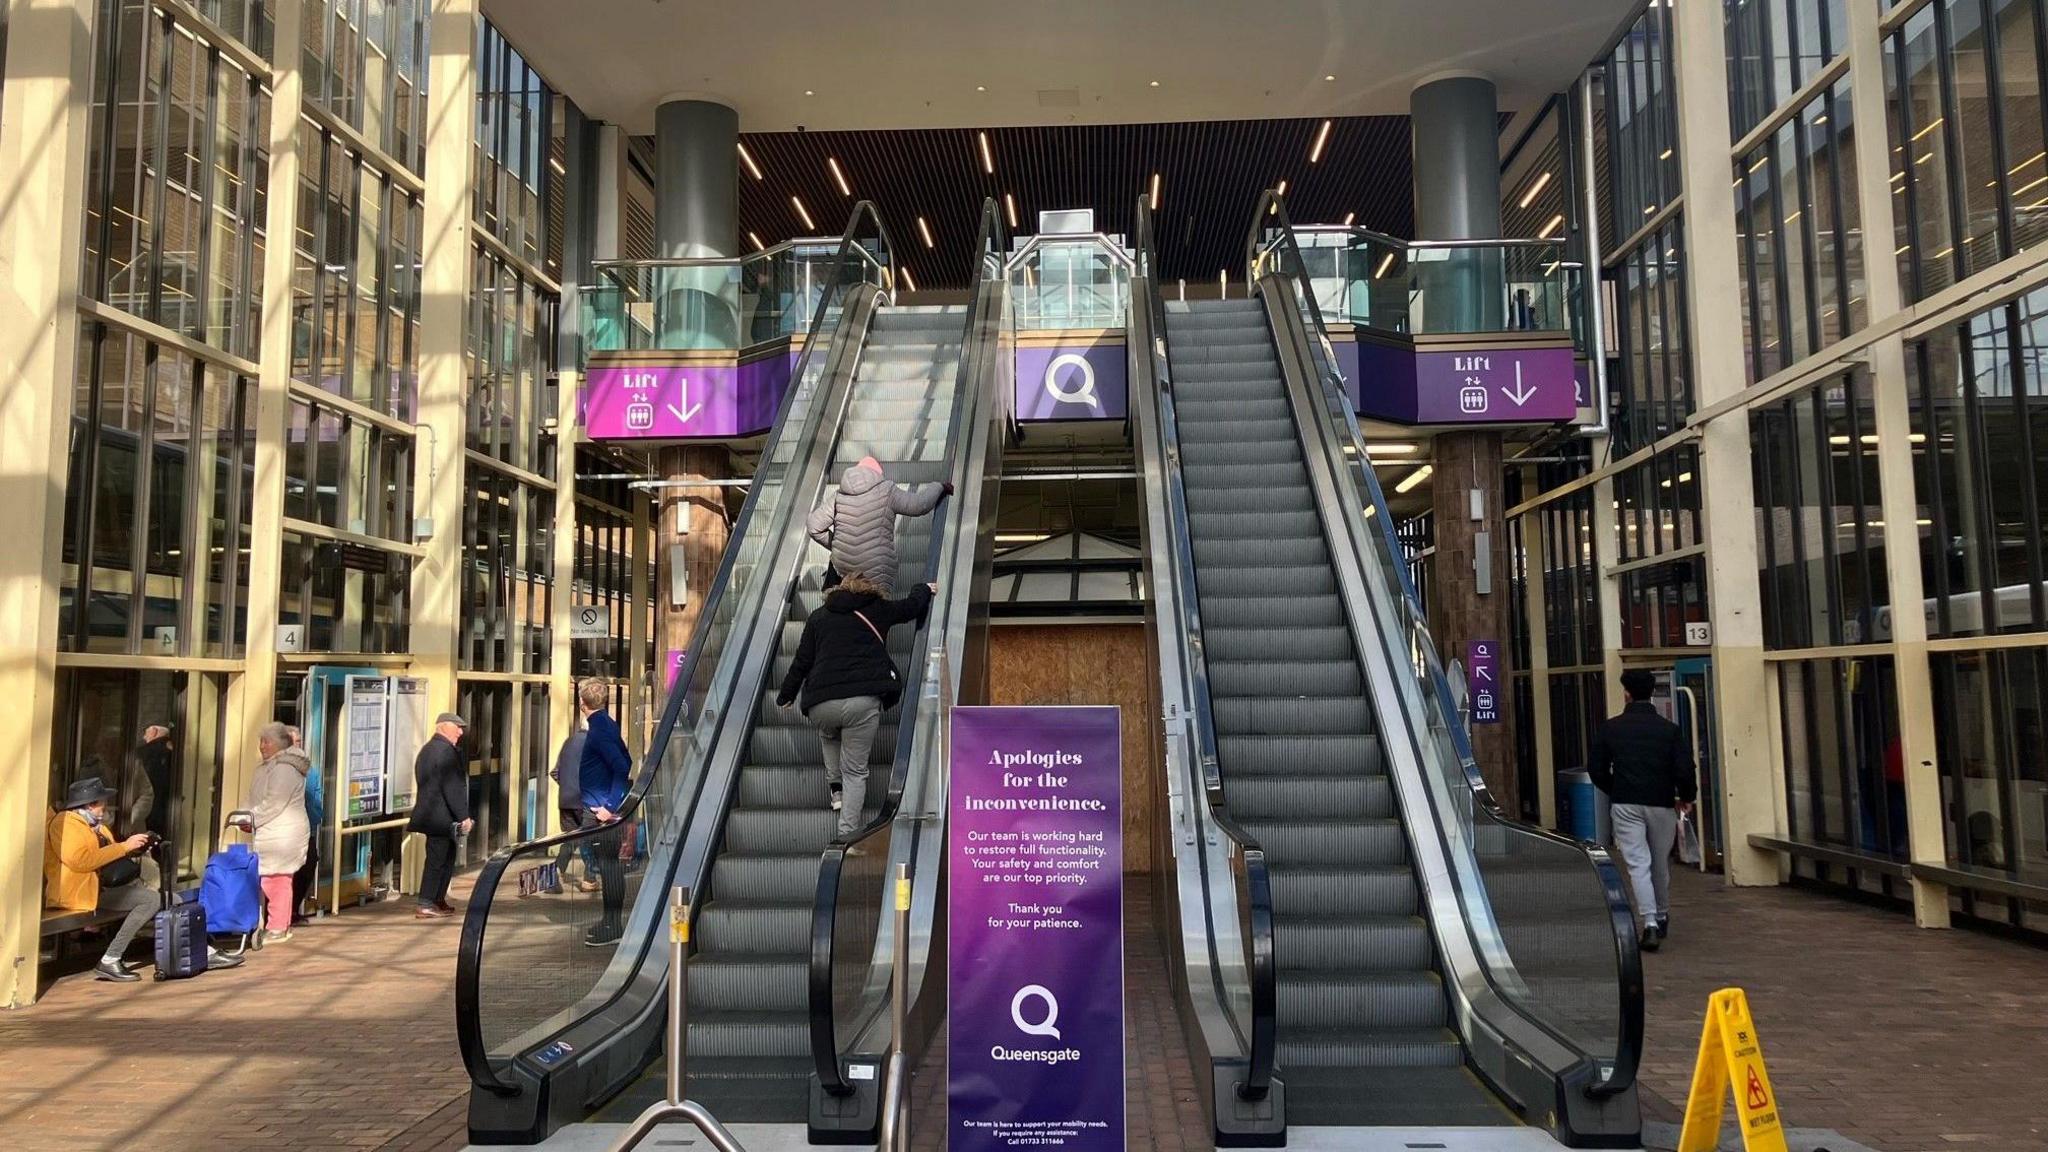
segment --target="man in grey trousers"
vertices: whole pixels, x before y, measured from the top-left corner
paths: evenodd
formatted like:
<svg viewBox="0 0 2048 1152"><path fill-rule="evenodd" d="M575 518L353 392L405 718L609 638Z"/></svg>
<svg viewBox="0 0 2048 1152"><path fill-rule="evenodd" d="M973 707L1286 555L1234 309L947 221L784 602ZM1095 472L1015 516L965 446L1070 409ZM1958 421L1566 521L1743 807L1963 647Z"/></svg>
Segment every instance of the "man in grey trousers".
<svg viewBox="0 0 2048 1152"><path fill-rule="evenodd" d="M1640 948L1654 952L1669 934L1669 864L1680 814L1689 811L1696 796L1695 767L1691 752L1679 728L1656 711L1651 701L1657 681L1650 671L1634 668L1621 677L1629 702L1621 713L1603 722L1593 738L1589 777L1612 801L1611 817L1614 840L1630 877L1640 929Z"/></svg>

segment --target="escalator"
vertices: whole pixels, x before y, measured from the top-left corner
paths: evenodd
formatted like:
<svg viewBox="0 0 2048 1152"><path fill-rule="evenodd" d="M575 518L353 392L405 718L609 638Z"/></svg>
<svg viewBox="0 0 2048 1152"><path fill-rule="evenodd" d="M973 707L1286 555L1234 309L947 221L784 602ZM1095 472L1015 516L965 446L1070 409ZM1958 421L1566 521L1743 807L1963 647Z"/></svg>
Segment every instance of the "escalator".
<svg viewBox="0 0 2048 1152"><path fill-rule="evenodd" d="M666 901L672 885L689 888L695 929L689 970L688 1093L726 1122L803 1123L814 1065L810 994L814 908L822 861L836 840L814 733L798 713L773 704L806 617L820 602L825 553L804 536L804 515L831 495L843 466L874 454L893 482L935 483L982 469L985 461L956 441L985 405L985 390L962 386L970 310L899 307L891 301L887 234L864 202L849 223L790 389L757 471L624 813L645 829L647 852L625 886L623 938L612 948L589 948L582 932L605 916L601 896L574 887L549 895L544 868L604 840L585 830L510 848L488 862L471 900L458 967L458 1034L471 1080L470 1133L478 1143L532 1143L569 1122L628 1118L661 1093L660 1031L666 1008ZM907 692L876 741L866 819L884 822L905 788L906 767L922 749L896 737L899 723L915 731L922 694ZM945 499L930 517L900 522L901 587L926 570L926 537L979 517L978 486L970 499ZM934 618L964 618L970 581L943 591ZM924 640L925 632L904 627L890 647L900 665Z"/></svg>
<svg viewBox="0 0 2048 1152"><path fill-rule="evenodd" d="M1443 680L1354 417L1277 198L1261 200L1247 257L1258 294L1250 299L1166 303L1156 298L1149 214L1141 201L1133 328L1133 416L1147 503L1148 551L1175 820L1183 824L1170 896L1178 910L1184 1025L1214 1071L1207 1087L1219 1145L1283 1143L1289 1126L1460 1128L1532 1124L1572 1147L1632 1146L1641 1126L1632 1083L1642 1035L1640 969L1619 875L1604 853L1507 818L1486 794Z"/></svg>

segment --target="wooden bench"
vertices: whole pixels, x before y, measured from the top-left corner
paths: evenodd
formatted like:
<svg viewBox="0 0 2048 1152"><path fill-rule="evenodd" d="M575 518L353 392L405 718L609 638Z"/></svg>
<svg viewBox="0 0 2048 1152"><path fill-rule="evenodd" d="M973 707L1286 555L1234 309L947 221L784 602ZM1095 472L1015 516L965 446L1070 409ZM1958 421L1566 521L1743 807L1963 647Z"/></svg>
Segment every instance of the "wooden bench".
<svg viewBox="0 0 2048 1152"><path fill-rule="evenodd" d="M81 930L119 923L126 916L124 912L95 910L88 912L73 912L46 914L41 919L39 936L44 937L60 936Z"/></svg>

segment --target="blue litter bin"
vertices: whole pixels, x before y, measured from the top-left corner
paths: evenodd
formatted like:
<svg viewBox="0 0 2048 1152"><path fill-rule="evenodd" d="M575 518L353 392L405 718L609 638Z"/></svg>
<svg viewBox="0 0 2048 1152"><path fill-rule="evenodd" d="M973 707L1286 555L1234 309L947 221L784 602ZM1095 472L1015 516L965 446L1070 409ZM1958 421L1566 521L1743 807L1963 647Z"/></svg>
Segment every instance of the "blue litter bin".
<svg viewBox="0 0 2048 1152"><path fill-rule="evenodd" d="M1557 794L1559 799L1561 830L1577 839L1599 843L1611 842L1611 824L1608 798L1593 784L1588 771L1581 767L1559 771Z"/></svg>

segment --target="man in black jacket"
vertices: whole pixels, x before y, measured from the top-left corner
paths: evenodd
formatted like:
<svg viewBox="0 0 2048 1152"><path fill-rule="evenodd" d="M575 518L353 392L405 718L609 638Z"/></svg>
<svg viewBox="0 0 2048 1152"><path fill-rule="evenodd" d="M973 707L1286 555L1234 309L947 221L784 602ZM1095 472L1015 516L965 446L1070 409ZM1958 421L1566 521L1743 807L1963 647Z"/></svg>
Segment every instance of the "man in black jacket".
<svg viewBox="0 0 2048 1152"><path fill-rule="evenodd" d="M454 712L442 712L435 721L435 731L417 755L415 765L416 793L408 827L426 837L426 856L416 915L419 920L438 919L454 913L446 898L454 867L458 836L469 832L475 823L469 813L467 767L459 747L467 722Z"/></svg>
<svg viewBox="0 0 2048 1152"><path fill-rule="evenodd" d="M804 714L819 731L832 809L839 811L838 833L847 836L860 826L872 746L883 713L901 697L900 677L886 649L886 635L894 624L923 620L936 586L921 584L900 600L885 599L877 583L856 572L827 594L823 605L807 619L796 655L778 694L778 704L788 708L800 695Z"/></svg>
<svg viewBox="0 0 2048 1152"><path fill-rule="evenodd" d="M1631 878L1640 925L1640 947L1654 952L1669 930L1669 863L1680 814L1689 811L1696 796L1695 768L1691 752L1678 726L1659 715L1650 701L1656 686L1654 674L1637 668L1624 673L1621 680L1630 701L1621 713L1603 722L1593 738L1589 774L1594 784L1611 798L1613 838Z"/></svg>

